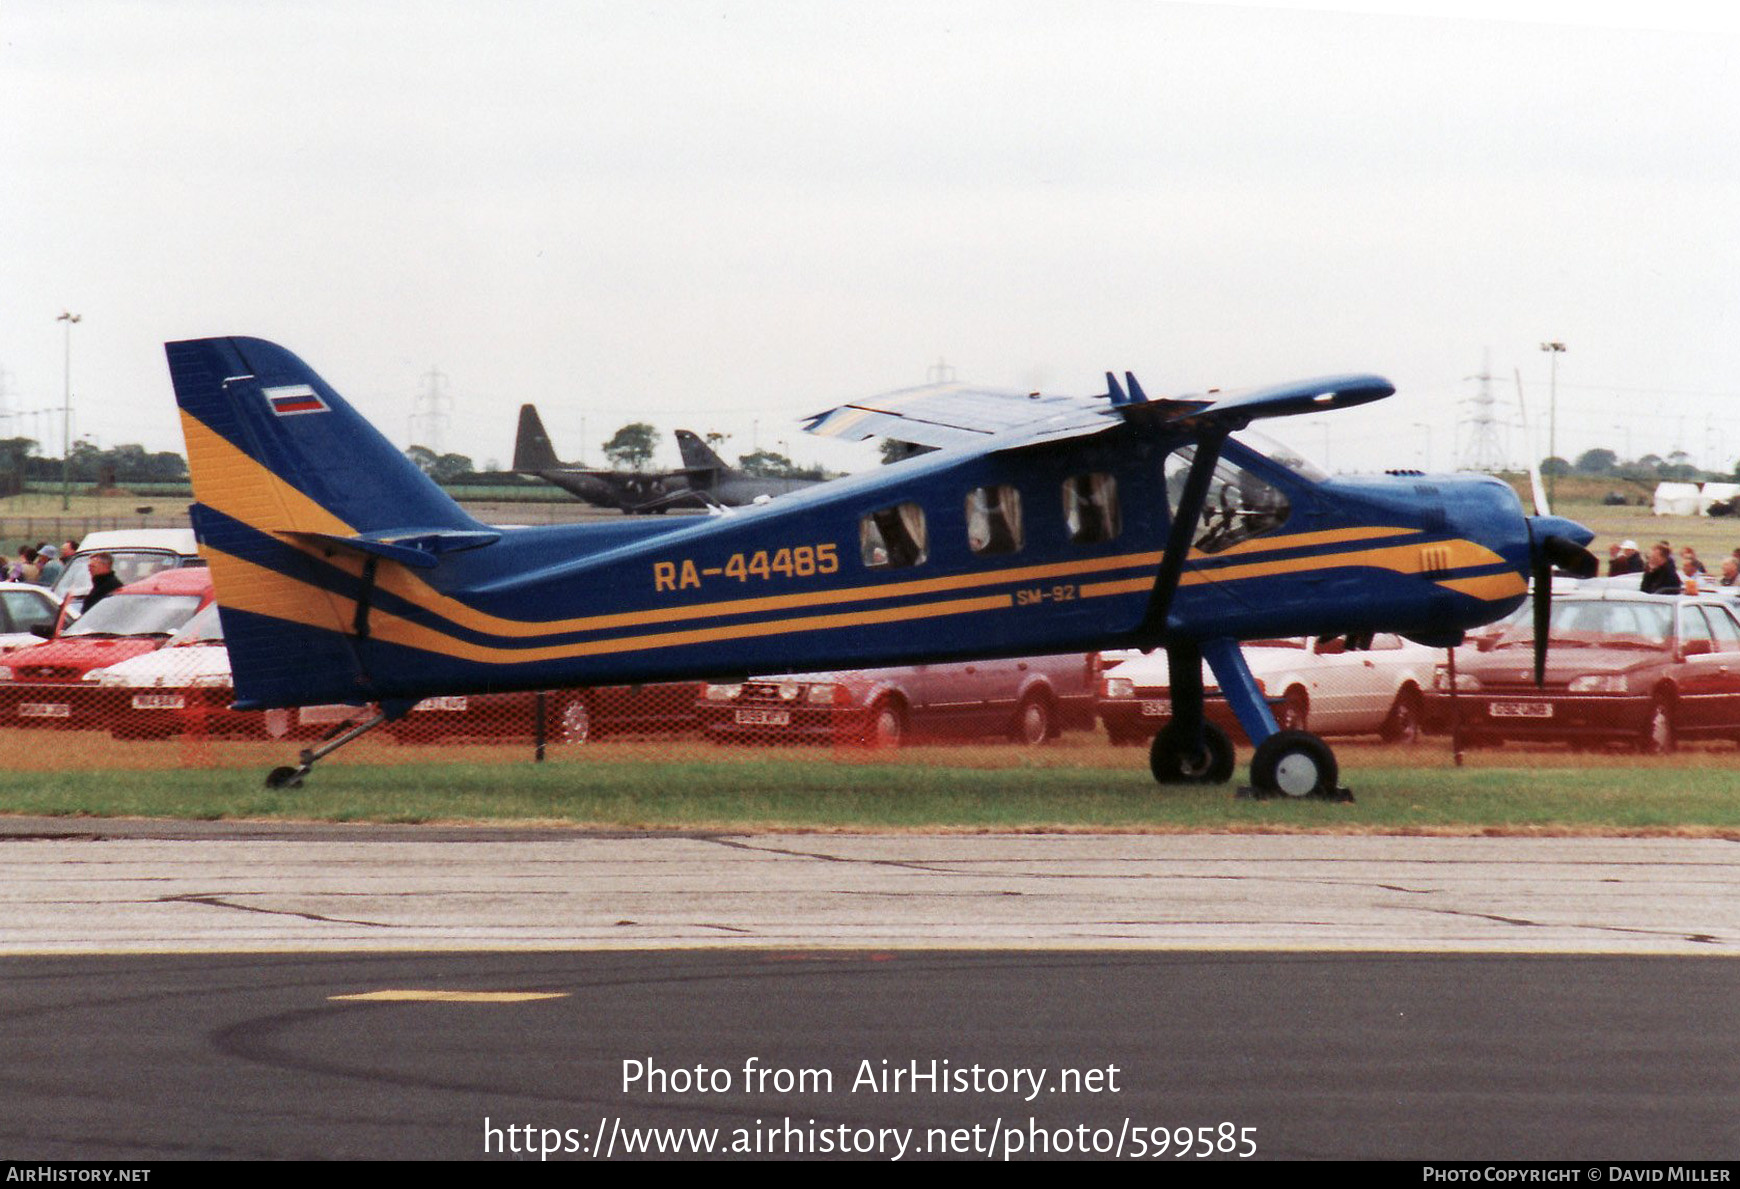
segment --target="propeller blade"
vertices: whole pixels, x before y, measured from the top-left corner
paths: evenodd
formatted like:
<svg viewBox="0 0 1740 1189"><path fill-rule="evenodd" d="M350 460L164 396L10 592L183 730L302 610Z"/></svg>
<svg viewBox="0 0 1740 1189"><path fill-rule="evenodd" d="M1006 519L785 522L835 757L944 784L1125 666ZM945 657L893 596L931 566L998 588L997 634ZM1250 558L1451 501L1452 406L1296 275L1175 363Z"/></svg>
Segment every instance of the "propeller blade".
<svg viewBox="0 0 1740 1189"><path fill-rule="evenodd" d="M1545 558L1545 548L1534 550L1532 584L1534 641L1534 679L1537 687L1543 687L1548 651L1551 614L1551 563Z"/></svg>
<svg viewBox="0 0 1740 1189"><path fill-rule="evenodd" d="M1528 473L1531 485L1534 511L1537 516L1545 516L1552 515L1539 466L1539 452L1531 439L1527 450L1528 462ZM1532 437L1529 425L1519 368L1514 371L1519 409L1524 428L1525 437Z"/></svg>
<svg viewBox="0 0 1740 1189"><path fill-rule="evenodd" d="M1553 566L1576 578L1583 579L1595 577L1599 571L1599 561L1588 549L1562 536L1548 534L1542 543L1541 552L1547 561Z"/></svg>
<svg viewBox="0 0 1740 1189"><path fill-rule="evenodd" d="M1529 519L1534 635L1534 674L1537 687L1543 686L1549 646L1552 577L1555 567L1575 578L1591 578L1599 573L1599 563L1595 556L1579 542L1552 530L1578 527L1557 518L1540 516Z"/></svg>

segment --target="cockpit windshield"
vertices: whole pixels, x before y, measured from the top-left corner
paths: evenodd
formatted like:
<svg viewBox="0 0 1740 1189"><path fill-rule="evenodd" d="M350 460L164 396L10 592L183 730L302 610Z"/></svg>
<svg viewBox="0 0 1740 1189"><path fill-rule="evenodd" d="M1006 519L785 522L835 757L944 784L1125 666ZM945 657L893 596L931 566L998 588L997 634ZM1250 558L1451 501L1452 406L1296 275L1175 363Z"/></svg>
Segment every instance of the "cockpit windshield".
<svg viewBox="0 0 1740 1189"><path fill-rule="evenodd" d="M1247 428L1232 434L1231 438L1277 465L1295 473L1312 482L1325 482L1329 477L1328 473L1293 447L1258 431Z"/></svg>

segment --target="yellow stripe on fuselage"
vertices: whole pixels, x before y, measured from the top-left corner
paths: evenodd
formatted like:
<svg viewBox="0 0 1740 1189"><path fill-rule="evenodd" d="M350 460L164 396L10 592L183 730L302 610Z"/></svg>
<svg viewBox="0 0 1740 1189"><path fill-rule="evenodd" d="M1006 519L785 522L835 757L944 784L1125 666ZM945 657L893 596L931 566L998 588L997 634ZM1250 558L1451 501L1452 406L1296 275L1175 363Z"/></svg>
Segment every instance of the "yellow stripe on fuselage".
<svg viewBox="0 0 1740 1189"><path fill-rule="evenodd" d="M1246 564L1188 571L1181 580L1181 585L1197 585L1210 582L1230 581L1348 566L1362 566L1385 569L1404 574L1422 574L1420 544L1406 544L1362 550L1251 562ZM1433 542L1433 548L1446 551L1449 563L1441 569L1450 570L1503 564L1504 558L1482 545L1463 539Z"/></svg>

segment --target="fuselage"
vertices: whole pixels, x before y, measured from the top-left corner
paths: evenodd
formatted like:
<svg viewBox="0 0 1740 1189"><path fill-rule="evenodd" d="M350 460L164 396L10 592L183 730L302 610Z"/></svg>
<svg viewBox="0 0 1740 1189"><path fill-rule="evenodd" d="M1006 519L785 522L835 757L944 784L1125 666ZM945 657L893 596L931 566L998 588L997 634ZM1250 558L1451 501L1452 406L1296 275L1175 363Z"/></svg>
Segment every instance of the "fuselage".
<svg viewBox="0 0 1740 1189"><path fill-rule="evenodd" d="M1229 440L1182 579L1163 626L1149 622L1150 598L1191 443L1116 424L1103 433L1001 452L939 451L723 515L510 530L486 547L448 554L431 570L382 565L369 579L355 557L286 557L280 568L333 593L340 621L362 627L345 638L357 671L346 677L313 665L297 680L237 694L247 704L266 705L805 671L1205 640L1384 629L1437 640L1509 613L1527 594L1529 532L1517 497L1497 480L1468 476L1326 479L1282 463L1237 440ZM245 592L228 612L285 615L285 608L248 608L244 584L225 584L225 559L213 556L219 586Z"/></svg>

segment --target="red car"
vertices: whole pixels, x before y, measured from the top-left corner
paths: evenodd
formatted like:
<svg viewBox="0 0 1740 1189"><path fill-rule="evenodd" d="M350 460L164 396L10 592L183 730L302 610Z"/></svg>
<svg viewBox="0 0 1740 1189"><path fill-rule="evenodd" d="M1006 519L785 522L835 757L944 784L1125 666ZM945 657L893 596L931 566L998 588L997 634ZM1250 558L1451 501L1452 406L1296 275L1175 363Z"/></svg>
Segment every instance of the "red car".
<svg viewBox="0 0 1740 1189"><path fill-rule="evenodd" d="M1471 746L1514 740L1557 741L1584 748L1619 742L1658 755L1672 750L1679 739L1740 739L1740 621L1730 600L1714 596L1682 597L1610 589L1593 593L1556 596L1552 608L1545 685L1535 685L1532 622L1525 616L1471 655L1465 647L1457 656L1454 702L1448 668L1439 668L1430 705L1435 722L1458 721L1464 741Z"/></svg>
<svg viewBox="0 0 1740 1189"><path fill-rule="evenodd" d="M63 619L58 634L43 643L8 654L0 664L0 724L69 728L103 728L109 724L96 720L99 704L89 696L93 685L84 681L87 674L159 648L214 597L210 572L201 566L163 571L119 590L76 619Z"/></svg>
<svg viewBox="0 0 1740 1189"><path fill-rule="evenodd" d="M705 735L716 742L898 745L921 737L1000 738L1037 746L1052 740L1066 727L1089 728L1093 725L1094 691L1099 672L1099 654L1073 654L756 678L739 683L708 685L697 708Z"/></svg>

